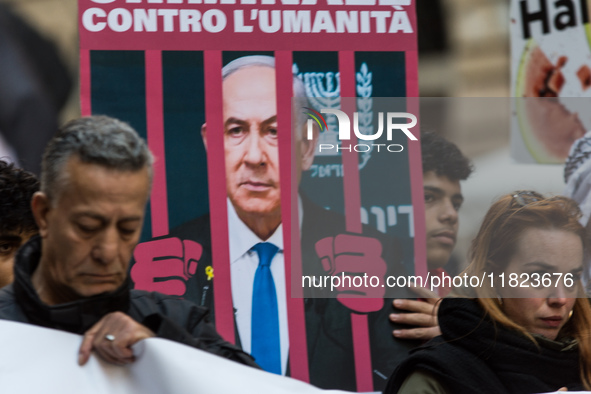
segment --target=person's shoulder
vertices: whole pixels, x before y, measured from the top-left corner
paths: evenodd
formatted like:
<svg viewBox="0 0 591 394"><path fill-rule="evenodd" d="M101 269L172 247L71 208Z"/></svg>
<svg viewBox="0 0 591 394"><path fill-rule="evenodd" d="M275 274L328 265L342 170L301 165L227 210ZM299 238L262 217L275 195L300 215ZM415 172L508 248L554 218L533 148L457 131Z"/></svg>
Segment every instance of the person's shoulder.
<svg viewBox="0 0 591 394"><path fill-rule="evenodd" d="M0 309L11 305L15 303L14 291L13 284L8 284L8 285L0 289Z"/></svg>
<svg viewBox="0 0 591 394"><path fill-rule="evenodd" d="M131 307L141 314L145 316L156 313L175 319L185 319L190 316L200 318L208 314L208 309L192 302L179 297L156 292L150 292L136 289L130 291L130 299Z"/></svg>
<svg viewBox="0 0 591 394"><path fill-rule="evenodd" d="M455 343L444 340L442 336L437 336L426 343L417 347L409 352L408 356L397 366L394 372L391 376L384 391L385 394L392 394L400 392L403 386L406 386L406 393L422 392L421 390L435 381L445 384L445 379L441 376L450 377L463 373L464 369L478 368L482 362L478 361L472 362L474 357L469 350L463 348ZM416 375L417 371L422 371L422 374ZM406 381L414 375L411 382ZM424 379L427 374L431 379ZM411 391L416 389L420 391ZM424 391L430 393L433 391Z"/></svg>
<svg viewBox="0 0 591 394"><path fill-rule="evenodd" d="M397 393L404 394L446 394L450 393L439 380L438 380L431 374L425 371L417 370L406 378Z"/></svg>
<svg viewBox="0 0 591 394"><path fill-rule="evenodd" d="M25 321L24 316L20 308L17 303L15 298L13 285L10 284L0 289L0 319L7 320L21 321Z"/></svg>
<svg viewBox="0 0 591 394"><path fill-rule="evenodd" d="M172 295L168 295L163 293L152 291L152 292L141 290L132 289L130 292L130 298L133 302L137 302L151 304L160 304L167 303L199 307L199 306L190 301L184 299L180 297Z"/></svg>

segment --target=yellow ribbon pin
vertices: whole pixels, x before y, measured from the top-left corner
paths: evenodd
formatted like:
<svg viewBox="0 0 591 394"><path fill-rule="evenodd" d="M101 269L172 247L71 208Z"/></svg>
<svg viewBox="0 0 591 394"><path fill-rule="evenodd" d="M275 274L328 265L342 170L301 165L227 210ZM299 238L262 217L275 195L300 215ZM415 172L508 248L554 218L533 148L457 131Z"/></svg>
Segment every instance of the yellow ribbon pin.
<svg viewBox="0 0 591 394"><path fill-rule="evenodd" d="M208 281L212 279L214 275L213 274L213 270L212 266L207 266L205 270L206 276L207 274L207 279Z"/></svg>

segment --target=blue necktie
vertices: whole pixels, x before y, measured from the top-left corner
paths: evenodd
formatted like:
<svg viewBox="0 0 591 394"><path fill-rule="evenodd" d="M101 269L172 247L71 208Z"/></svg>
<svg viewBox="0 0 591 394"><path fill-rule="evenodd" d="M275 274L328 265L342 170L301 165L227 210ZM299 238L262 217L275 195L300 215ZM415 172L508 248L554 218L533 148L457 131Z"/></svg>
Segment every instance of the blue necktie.
<svg viewBox="0 0 591 394"><path fill-rule="evenodd" d="M257 252L259 259L259 264L254 277L252 305L251 326L251 353L257 363L265 370L272 373L281 374L281 365L279 321L276 289L270 269L270 265L273 258L278 251L278 247L271 243L266 242L257 244L251 249Z"/></svg>

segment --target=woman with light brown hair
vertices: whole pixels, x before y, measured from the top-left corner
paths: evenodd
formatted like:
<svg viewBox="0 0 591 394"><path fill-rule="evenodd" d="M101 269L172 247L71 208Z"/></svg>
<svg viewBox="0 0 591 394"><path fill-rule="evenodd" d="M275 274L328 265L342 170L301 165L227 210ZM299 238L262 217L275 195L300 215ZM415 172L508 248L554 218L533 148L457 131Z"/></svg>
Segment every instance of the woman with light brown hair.
<svg viewBox="0 0 591 394"><path fill-rule="evenodd" d="M575 202L565 197L546 198L536 192L520 191L502 197L490 208L472 245L470 257L471 263L464 273L469 277L478 277L480 284L456 290L464 297L443 299L438 315L442 335L422 346L400 365L391 378L384 393L533 393L550 392L566 388L570 390L591 390L591 309L580 282L587 242L586 232L579 222L580 212Z"/></svg>

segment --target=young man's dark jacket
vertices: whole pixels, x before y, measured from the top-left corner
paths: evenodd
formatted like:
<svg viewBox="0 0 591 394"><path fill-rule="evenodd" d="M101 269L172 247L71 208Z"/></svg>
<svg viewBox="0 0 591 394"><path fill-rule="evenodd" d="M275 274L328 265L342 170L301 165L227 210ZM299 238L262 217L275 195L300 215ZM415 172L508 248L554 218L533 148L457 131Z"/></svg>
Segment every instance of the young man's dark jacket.
<svg viewBox="0 0 591 394"><path fill-rule="evenodd" d="M39 262L41 255L41 238L34 237L20 249L15 259L15 271L14 282L0 290L0 319L33 324L79 334L83 334L108 313L120 311L154 331L157 337L168 339L200 349L249 366L257 366L252 358L240 349L222 339L211 324L207 309L184 300L154 292L150 293L137 290L130 290L128 280L119 288L111 293L107 293L59 305L49 306L41 301L31 282L31 277Z"/></svg>

